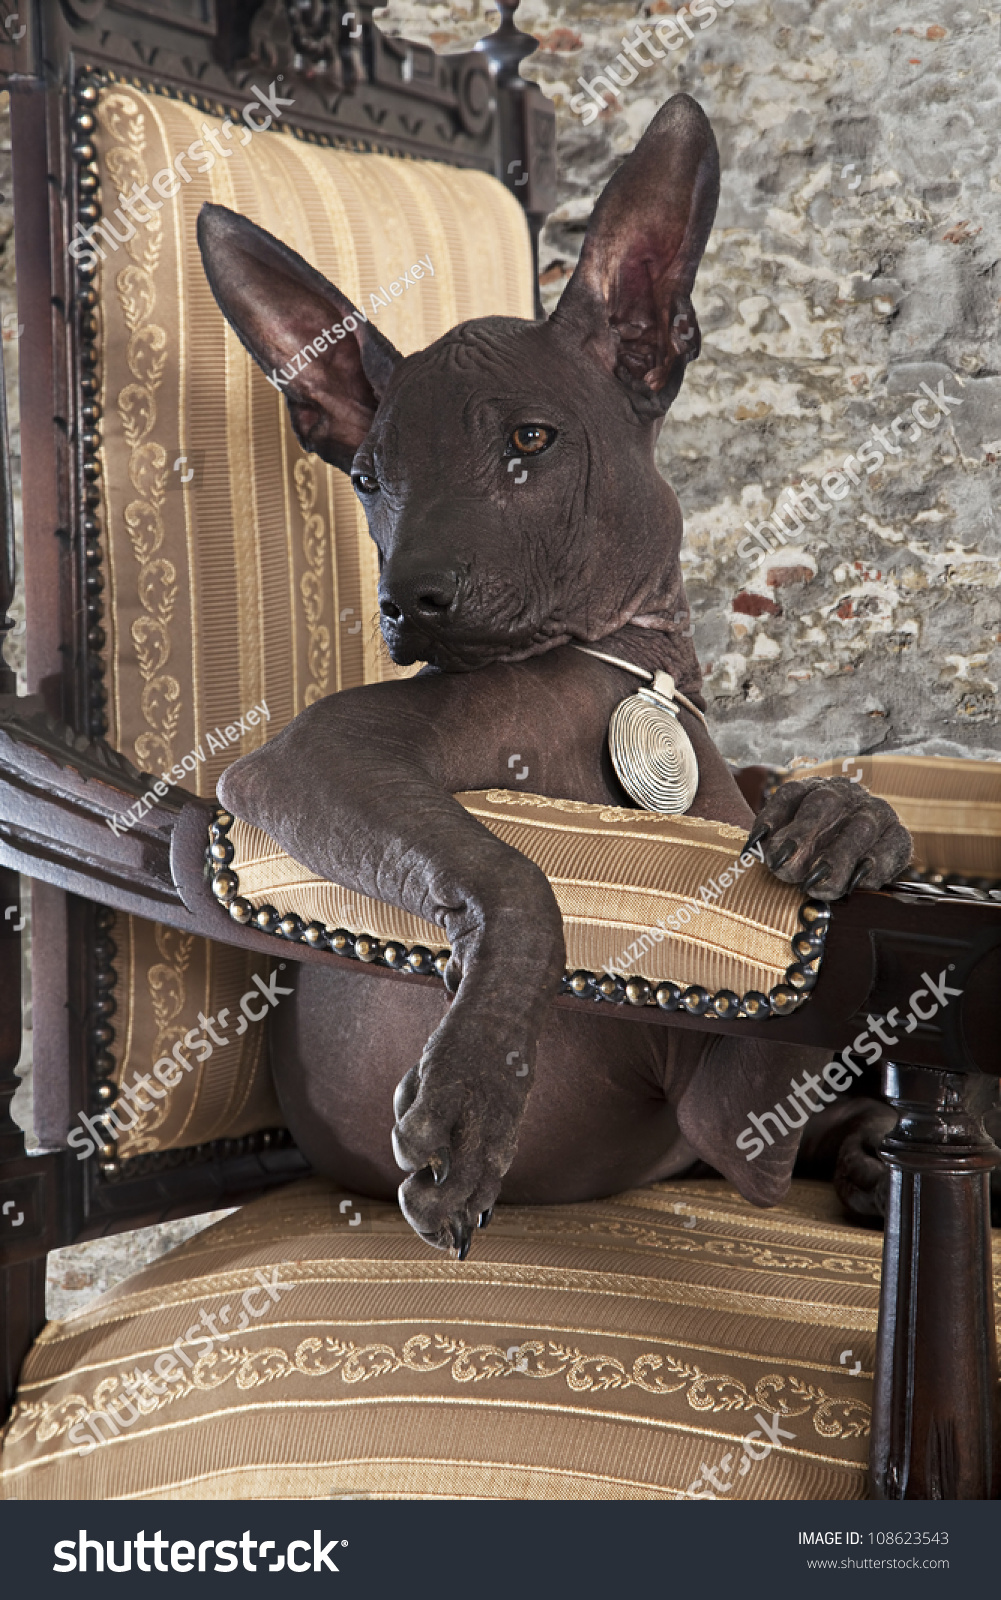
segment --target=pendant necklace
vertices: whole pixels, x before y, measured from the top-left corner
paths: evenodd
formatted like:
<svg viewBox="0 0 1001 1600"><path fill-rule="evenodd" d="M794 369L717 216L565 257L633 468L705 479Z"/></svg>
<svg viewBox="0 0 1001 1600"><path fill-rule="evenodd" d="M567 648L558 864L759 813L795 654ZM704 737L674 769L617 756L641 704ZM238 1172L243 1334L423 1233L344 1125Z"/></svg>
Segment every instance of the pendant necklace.
<svg viewBox="0 0 1001 1600"><path fill-rule="evenodd" d="M624 791L642 808L671 815L688 812L700 784L697 760L690 738L678 718L678 703L708 726L704 714L676 687L672 675L664 671L650 672L620 658L575 644L574 649L624 669L648 681L646 685L620 702L611 714L608 731L608 747L613 766Z"/></svg>

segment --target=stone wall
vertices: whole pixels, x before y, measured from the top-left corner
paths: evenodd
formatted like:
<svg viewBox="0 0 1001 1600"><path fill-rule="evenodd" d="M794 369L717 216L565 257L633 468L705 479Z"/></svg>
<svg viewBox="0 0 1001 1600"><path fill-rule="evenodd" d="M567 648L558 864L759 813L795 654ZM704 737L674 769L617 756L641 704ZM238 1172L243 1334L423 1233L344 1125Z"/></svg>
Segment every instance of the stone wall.
<svg viewBox="0 0 1001 1600"><path fill-rule="evenodd" d="M680 48L643 68L615 59L637 24L667 23L678 9L663 0L645 6L528 0L518 19L541 43L525 67L558 108L560 196L543 240L543 290L551 310L576 258L595 197L667 96L681 89L696 96L712 120L722 153L720 213L695 292L704 345L661 436L659 465L680 496L686 519L685 570L714 729L723 751L734 760L844 755L890 748L996 756L1001 655L997 457L1001 456L998 239L1001 13L971 6L918 8L915 0L733 0ZM789 486L817 482L860 446L873 425L890 431L884 465L854 484L828 480L839 501L805 522L804 534L755 566L737 548ZM497 22L492 6L397 0L380 15L383 27L444 49L464 48ZM569 100L611 63L624 85L585 129L583 102ZM962 401L925 433L909 413L922 382Z"/></svg>

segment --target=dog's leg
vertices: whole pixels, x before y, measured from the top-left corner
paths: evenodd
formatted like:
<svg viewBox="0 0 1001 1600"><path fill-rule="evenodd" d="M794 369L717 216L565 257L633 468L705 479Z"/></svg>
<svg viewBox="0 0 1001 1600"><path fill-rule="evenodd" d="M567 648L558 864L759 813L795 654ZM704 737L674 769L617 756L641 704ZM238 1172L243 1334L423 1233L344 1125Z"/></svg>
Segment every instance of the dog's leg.
<svg viewBox="0 0 1001 1600"><path fill-rule="evenodd" d="M811 1113L793 1091L807 1073L819 1073L830 1058L830 1050L720 1035L703 1043L695 1068L676 1105L680 1130L696 1153L730 1180L751 1203L766 1206L779 1202L788 1190L801 1139ZM754 1132L750 1119L753 1112L764 1135L753 1140L755 1152L745 1134L742 1147L737 1143L746 1128Z"/></svg>
<svg viewBox="0 0 1001 1600"><path fill-rule="evenodd" d="M331 880L410 911L442 927L453 953L445 976L454 1003L397 1093L394 1147L399 1164L411 1174L401 1187L401 1205L409 1221L428 1242L465 1251L479 1215L492 1207L515 1151L517 1132L534 1075L536 1047L548 1004L557 991L565 960L561 913L547 879L538 867L476 822L429 771L429 753L437 744L435 685L386 684L331 697L315 704L263 750L236 763L222 778L219 795L233 812L264 828L308 868ZM442 695L455 696L454 679L443 683Z"/></svg>

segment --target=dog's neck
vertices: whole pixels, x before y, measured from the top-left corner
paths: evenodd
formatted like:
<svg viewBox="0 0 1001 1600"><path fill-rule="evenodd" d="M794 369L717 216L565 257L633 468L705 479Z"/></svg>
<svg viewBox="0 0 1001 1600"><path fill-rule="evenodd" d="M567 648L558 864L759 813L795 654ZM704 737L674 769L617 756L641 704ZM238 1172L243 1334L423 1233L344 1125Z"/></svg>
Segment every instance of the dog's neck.
<svg viewBox="0 0 1001 1600"><path fill-rule="evenodd" d="M591 647L653 673L662 670L671 673L678 689L703 710L707 709L701 693L702 677L692 638L683 631L688 625L687 620L672 624L665 616L628 624L599 642L595 641Z"/></svg>

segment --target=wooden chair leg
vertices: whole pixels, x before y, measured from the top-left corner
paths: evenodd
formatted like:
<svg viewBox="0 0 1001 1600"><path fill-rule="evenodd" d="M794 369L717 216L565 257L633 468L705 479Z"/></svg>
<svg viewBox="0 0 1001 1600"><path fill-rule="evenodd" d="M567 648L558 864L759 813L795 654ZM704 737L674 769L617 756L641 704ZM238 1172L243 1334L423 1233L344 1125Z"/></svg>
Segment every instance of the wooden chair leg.
<svg viewBox="0 0 1001 1600"><path fill-rule="evenodd" d="M978 1074L961 1074L904 1065L886 1065L883 1090L899 1114L897 1124L880 1149L892 1172L885 1228L879 1331L877 1345L871 1461L872 1497L891 1500L991 1499L1001 1491L997 1369L990 1228L989 1175L1001 1155L984 1128L983 1115L996 1102L998 1079Z"/></svg>

